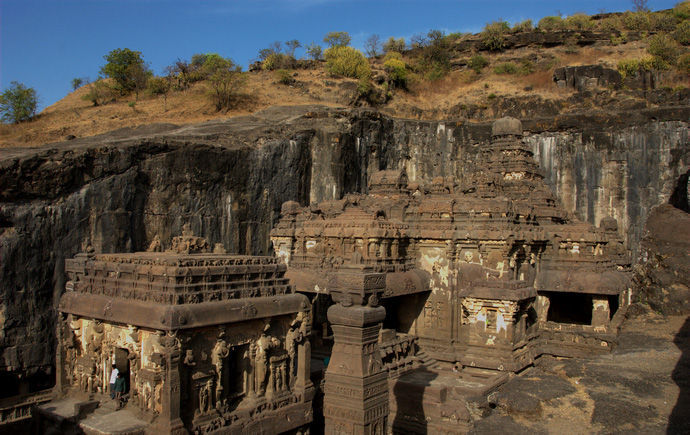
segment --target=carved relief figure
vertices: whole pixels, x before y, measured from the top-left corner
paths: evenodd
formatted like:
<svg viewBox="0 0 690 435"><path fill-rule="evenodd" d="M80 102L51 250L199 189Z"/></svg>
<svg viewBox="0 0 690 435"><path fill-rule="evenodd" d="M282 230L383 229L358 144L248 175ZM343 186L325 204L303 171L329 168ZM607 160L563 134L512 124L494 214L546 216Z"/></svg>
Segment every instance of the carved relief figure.
<svg viewBox="0 0 690 435"><path fill-rule="evenodd" d="M221 332L217 341L212 351L211 360L216 372L217 378L217 383L215 397L216 403L216 407L220 407L222 400L223 393L224 373L223 369L224 365L224 360L228 357L230 350L226 342L223 338L225 333Z"/></svg>
<svg viewBox="0 0 690 435"><path fill-rule="evenodd" d="M286 334L285 343L289 359L289 385L292 386L296 377L297 365L297 348L304 338L301 328L298 329L298 326L301 322L297 319L292 321L289 329Z"/></svg>
<svg viewBox="0 0 690 435"><path fill-rule="evenodd" d="M269 359L268 355L269 351L280 345L280 341L276 338L268 335L268 331L270 330L270 323L265 324L261 337L257 340L256 347L255 367L256 373L256 389L259 396L263 396L266 392L266 388L268 380L269 368Z"/></svg>

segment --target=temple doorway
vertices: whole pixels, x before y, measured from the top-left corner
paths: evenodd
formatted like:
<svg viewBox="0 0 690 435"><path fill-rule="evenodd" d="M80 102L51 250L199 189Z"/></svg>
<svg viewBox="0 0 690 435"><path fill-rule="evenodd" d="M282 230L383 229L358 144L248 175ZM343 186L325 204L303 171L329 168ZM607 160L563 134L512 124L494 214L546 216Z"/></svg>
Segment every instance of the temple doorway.
<svg viewBox="0 0 690 435"><path fill-rule="evenodd" d="M115 348L114 355L114 362L119 372L123 374L125 378L125 393L128 393L130 389L130 378L129 353L128 349L122 348Z"/></svg>

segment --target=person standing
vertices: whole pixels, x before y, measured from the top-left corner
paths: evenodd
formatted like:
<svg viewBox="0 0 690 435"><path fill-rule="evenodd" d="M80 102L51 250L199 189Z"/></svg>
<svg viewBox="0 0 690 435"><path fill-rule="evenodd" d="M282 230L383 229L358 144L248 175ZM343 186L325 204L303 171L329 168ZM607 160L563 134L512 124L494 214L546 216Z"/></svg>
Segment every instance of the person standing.
<svg viewBox="0 0 690 435"><path fill-rule="evenodd" d="M123 397L126 388L125 383L125 378L123 374L118 371L116 380L114 386L115 399L117 400L117 409L119 409L123 406L124 402Z"/></svg>
<svg viewBox="0 0 690 435"><path fill-rule="evenodd" d="M119 371L117 368L116 364L112 364L112 370L110 378L110 395L111 399L115 399L115 384L118 377Z"/></svg>

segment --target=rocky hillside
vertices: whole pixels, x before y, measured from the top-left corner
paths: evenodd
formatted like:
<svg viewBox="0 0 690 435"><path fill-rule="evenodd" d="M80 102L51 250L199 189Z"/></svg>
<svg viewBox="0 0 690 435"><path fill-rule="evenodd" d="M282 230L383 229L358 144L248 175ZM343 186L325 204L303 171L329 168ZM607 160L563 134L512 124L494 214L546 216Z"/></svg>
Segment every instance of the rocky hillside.
<svg viewBox="0 0 690 435"><path fill-rule="evenodd" d="M587 113L593 116L605 117L611 112L686 106L690 100L689 50L681 44L690 41L690 2L684 2L675 9L648 14L642 13L608 14L589 17L577 15L564 19L546 16L535 28L522 22L487 39L490 26L480 34L451 34L435 41L425 37L410 42L414 48L404 51L398 66L404 78L393 82L390 60L383 55L367 59L372 72L369 86L364 91L357 80L329 74L324 61L293 61L280 70L265 70L273 67L266 64L253 65L231 108L218 112L208 97L212 85L206 80L194 82L186 89L172 90L163 96L143 92L138 95L118 96L94 106L87 96L95 84L85 85L46 109L31 122L0 126L0 147L31 146L100 134L120 128L160 123L186 124L250 114L275 105L323 105L333 107L369 107L392 117L426 120L458 120L480 122L504 116L534 118ZM674 52L673 65L655 55L656 37L662 40L662 47Z"/></svg>

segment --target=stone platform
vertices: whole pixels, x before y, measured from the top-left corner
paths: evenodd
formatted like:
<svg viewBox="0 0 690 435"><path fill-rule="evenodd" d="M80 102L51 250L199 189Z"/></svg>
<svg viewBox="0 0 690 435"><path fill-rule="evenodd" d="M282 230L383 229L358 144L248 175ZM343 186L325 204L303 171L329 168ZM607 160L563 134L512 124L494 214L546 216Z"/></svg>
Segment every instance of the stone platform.
<svg viewBox="0 0 690 435"><path fill-rule="evenodd" d="M389 380L390 400L390 421L393 433L426 433L449 434L468 432L472 426L472 419L468 410L467 401L476 401L478 397L485 397L502 385L510 378L507 372L469 368L457 371L446 369L420 367L394 380Z"/></svg>
<svg viewBox="0 0 690 435"><path fill-rule="evenodd" d="M105 396L98 400L84 401L74 398L66 398L41 405L38 410L42 417L42 421L53 421L53 428L57 427L64 433L83 433L91 435L104 435L108 434L129 435L135 435L144 434L149 424L139 418L130 410L125 407L117 410L116 402Z"/></svg>

